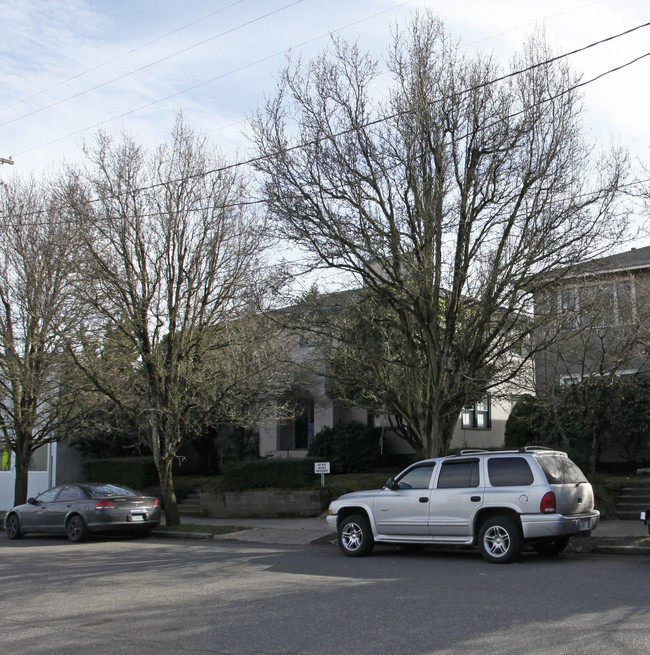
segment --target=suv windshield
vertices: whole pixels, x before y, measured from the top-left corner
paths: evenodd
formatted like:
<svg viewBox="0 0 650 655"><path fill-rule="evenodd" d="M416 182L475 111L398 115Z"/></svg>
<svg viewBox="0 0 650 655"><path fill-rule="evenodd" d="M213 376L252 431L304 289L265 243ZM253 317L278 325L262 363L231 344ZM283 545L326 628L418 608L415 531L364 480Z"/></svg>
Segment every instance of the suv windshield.
<svg viewBox="0 0 650 655"><path fill-rule="evenodd" d="M568 457L559 455L545 455L543 456L538 456L537 459L546 476L547 480L550 484L575 484L587 481L583 473Z"/></svg>

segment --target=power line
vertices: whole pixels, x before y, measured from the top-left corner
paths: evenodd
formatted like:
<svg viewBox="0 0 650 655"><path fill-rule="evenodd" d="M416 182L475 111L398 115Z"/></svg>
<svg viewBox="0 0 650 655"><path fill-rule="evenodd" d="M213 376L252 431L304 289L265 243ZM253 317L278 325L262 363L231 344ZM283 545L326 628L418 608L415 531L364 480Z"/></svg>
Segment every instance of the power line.
<svg viewBox="0 0 650 655"><path fill-rule="evenodd" d="M83 71L66 79L5 106L0 107L0 112L22 103L25 102L82 77L120 59L130 55L170 36L206 20L243 2L245 0L237 0L228 5L210 13L154 39Z"/></svg>
<svg viewBox="0 0 650 655"><path fill-rule="evenodd" d="M182 94L188 91L240 71L289 51L289 49L266 57L202 83L193 86L171 95L138 108L68 134L45 143L19 152L18 155L22 155L58 142L92 129L98 128L107 123L131 114ZM561 60L623 37L650 26L650 21L618 33L604 38L568 52L561 54L522 70L509 73L466 90L465 92L471 92L539 67ZM354 25L410 3L412 0L408 1L379 13L337 29L293 47L300 47ZM395 115L378 119L374 122L379 122L397 117ZM634 62L628 62L617 69L623 68Z"/></svg>
<svg viewBox="0 0 650 655"><path fill-rule="evenodd" d="M158 99L134 109L122 113L76 131L62 136L50 141L20 152L20 155L25 154L80 134L89 130L97 128L111 122L149 108L158 104L179 96L216 81L242 71L286 53L293 49L301 48L309 44L364 22L393 11L413 2L413 0L406 0L406 1L389 8L353 22L321 35L292 46L288 48L252 62L222 74ZM175 30L164 36L153 40L125 54L129 54L136 51L141 48L153 43L224 10L229 8L242 1L239 1ZM31 113L37 113L46 109L52 107L79 96L117 80L122 77L113 80L74 95L69 98L61 100L48 106L36 110ZM543 20L550 19L580 10L593 5L598 4L604 0L595 0L595 1L567 11L545 17ZM535 22L494 35L473 43L468 44L463 47L468 47L475 44L510 32L519 30L529 25L537 23ZM28 114L14 119L10 122L17 121L32 114ZM109 63L125 55L121 55L105 63ZM82 73L69 79L71 80L86 74ZM122 76L123 77L135 73L142 68ZM171 55L158 61L163 61L175 55ZM90 70L91 71L104 65L104 63ZM143 68L145 68L158 62L154 62ZM63 82L54 86L57 86L66 82ZM217 35L211 39L217 38Z"/></svg>
<svg viewBox="0 0 650 655"><path fill-rule="evenodd" d="M413 0L408 0L394 6L330 31L308 40L254 61L179 91L136 108L67 134L47 142L19 152L18 155L22 155L94 129L98 128L111 122L130 115L184 94L211 83L222 79L287 53L295 49L300 48L349 28L393 11L413 2Z"/></svg>
<svg viewBox="0 0 650 655"><path fill-rule="evenodd" d="M457 96L473 92L516 76L526 73L626 35L643 28L650 26L650 21L618 34L610 36L569 52L561 54L523 68L480 83L456 93ZM188 180L206 176L254 164L287 153L315 145L315 141L295 144L275 153L253 157L246 160L224 165L197 174L140 187L134 191L145 191L169 184L179 183ZM531 109L552 101L566 94L595 82L610 74L615 73L650 56L650 51L625 63L607 70L586 81L580 81L555 95L541 100L514 113L498 120L480 129L487 129L501 122L515 117ZM351 128L329 135L328 139L335 139L360 129L364 129L396 118L407 113L408 109L388 115L376 118L362 125ZM224 209L234 207L257 205L265 203L266 199L259 199L215 206ZM94 199L90 202L98 202L109 199L115 196ZM431 104L442 102L445 97L434 100ZM42 210L27 215L36 215L46 212ZM639 185L645 181L640 181L632 184ZM468 136L457 137L459 141Z"/></svg>
<svg viewBox="0 0 650 655"><path fill-rule="evenodd" d="M650 21L618 34L599 40L588 45L563 54L552 57L546 60L481 83L460 91L455 95L459 96L476 91L558 61L629 34L640 29L650 27ZM266 159L310 146L315 145L315 141L296 144L272 155L261 155L239 162L222 166L204 173L205 175L224 171L243 166L247 166ZM592 83L612 73L617 72L649 56L650 51L638 57L604 72L585 82L580 82L562 92L564 94ZM407 113L408 109L366 122L366 124L343 130L328 137L334 139L360 129L364 129L396 118ZM554 99L559 95L552 98L547 98L506 118L514 117L522 112ZM440 98L429 103L433 104L442 102L445 98ZM157 184L143 189L152 188L161 184ZM170 180L170 182L178 182L183 180Z"/></svg>
<svg viewBox="0 0 650 655"><path fill-rule="evenodd" d="M0 127L10 125L18 121L64 103L70 100L81 96L133 75L186 52L200 46L245 27L292 7L305 1L306 0L293 0L293 2L243 23L235 27L231 28L209 38L154 61L139 68L119 76L90 88L67 97L45 106L32 111L0 124Z"/></svg>

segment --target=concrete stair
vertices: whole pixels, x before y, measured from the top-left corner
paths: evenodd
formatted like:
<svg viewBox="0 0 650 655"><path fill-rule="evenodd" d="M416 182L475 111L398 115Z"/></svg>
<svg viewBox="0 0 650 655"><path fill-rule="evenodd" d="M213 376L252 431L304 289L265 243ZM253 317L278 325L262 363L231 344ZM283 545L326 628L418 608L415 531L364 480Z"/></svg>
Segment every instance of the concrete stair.
<svg viewBox="0 0 650 655"><path fill-rule="evenodd" d="M650 509L650 476L639 476L639 479L628 482L626 486L621 490L616 503L616 515L621 520L639 520L640 511L646 509Z"/></svg>
<svg viewBox="0 0 650 655"><path fill-rule="evenodd" d="M200 497L199 493L191 493L186 496L178 505L179 512L181 516L196 516L201 514L202 510L200 502Z"/></svg>

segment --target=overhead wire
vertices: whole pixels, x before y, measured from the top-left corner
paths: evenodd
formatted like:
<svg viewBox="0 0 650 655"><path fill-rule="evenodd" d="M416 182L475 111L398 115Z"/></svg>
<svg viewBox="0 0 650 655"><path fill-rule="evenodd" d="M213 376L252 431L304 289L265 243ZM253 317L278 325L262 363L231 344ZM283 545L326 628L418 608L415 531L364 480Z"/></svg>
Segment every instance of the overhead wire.
<svg viewBox="0 0 650 655"><path fill-rule="evenodd" d="M524 68L504 74L498 77L480 83L459 91L454 95L459 96L465 95L550 64L627 35L640 29L650 27L650 21L620 33L602 39L587 45L533 64ZM222 166L203 173L206 175L223 171L242 166L248 166L262 160L314 145L315 141L292 145L273 155L262 155L250 158L246 160ZM368 121L362 125L347 129L331 135L327 138L335 138L346 135L357 129L364 129L394 119L409 111L404 110ZM638 57L604 72L587 81L580 82L564 91L568 93L575 88L583 87L598 80L607 75L621 70L649 56L650 51ZM529 108L537 106L549 101L551 99L544 99ZM432 105L441 102L446 98L440 98L431 102ZM168 182L178 182L183 180L171 180ZM153 187L143 187L144 190Z"/></svg>
<svg viewBox="0 0 650 655"><path fill-rule="evenodd" d="M281 152L251 158L247 160L228 164L193 175L159 182L136 188L133 192L141 192L151 190L169 184L175 184L192 179L211 175L245 166L249 166L259 161L313 145L315 142L307 142L288 147ZM599 74L589 80L580 82L551 97L545 98L534 104L521 109L479 129L481 130L490 128L502 121L508 120L534 108L554 100L578 88L583 87L596 81L609 74L614 73L643 59L650 56L649 52L624 64ZM221 210L263 205L268 201L264 198L197 207L191 211ZM650 178L625 183L622 187L637 187L650 182ZM102 202L112 199L117 199L117 196L105 196L92 199L91 203ZM395 118L400 114L393 115L374 120L366 126ZM165 214L164 211L138 214L142 218ZM47 210L40 210L24 214L24 216L33 216L49 212ZM352 131L346 130L329 136L332 138L336 138ZM462 135L455 140L460 141L469 135ZM30 225L36 225L35 221Z"/></svg>
<svg viewBox="0 0 650 655"><path fill-rule="evenodd" d="M282 55L285 55L291 51L302 47L382 15L393 11L407 4L411 4L414 0L406 0L401 3L366 17L289 47L262 58L236 68L204 81L183 89L174 93L136 108L67 134L47 142L19 152L15 156L23 155L94 129L101 127L106 124L133 114L174 98L201 87L243 71Z"/></svg>
<svg viewBox="0 0 650 655"><path fill-rule="evenodd" d="M620 38L636 31L650 26L650 21L616 34L609 36L577 49L551 57L541 62L537 62L528 66L485 81L457 92L456 96L467 94L531 71ZM192 175L140 187L134 191L145 191L169 184L173 184L200 177L204 177L237 168L251 165L264 160L314 145L314 141L295 144L275 153L256 156L243 161L234 162ZM507 120L535 107L540 106L576 89L584 87L601 79L606 76L617 72L650 56L650 51L623 64L611 68L585 81L580 81L552 97L545 98L531 106L523 108L519 111L495 121L492 126L500 121ZM409 111L404 110L368 121L363 125L348 129L332 134L328 138L333 139L343 136L357 129L364 129L396 118ZM256 205L265 203L266 199L257 199L218 206L222 208ZM112 198L110 197L93 199L93 203ZM431 104L442 102L445 97L434 100ZM42 213L46 210L34 212L34 215Z"/></svg>
<svg viewBox="0 0 650 655"><path fill-rule="evenodd" d="M0 127L10 125L18 121L64 103L70 100L81 96L133 75L209 42L260 21L270 16L274 15L305 1L306 0L293 0L293 1L279 8L245 22L202 41L187 47L128 72L102 83L32 111L0 124Z"/></svg>
<svg viewBox="0 0 650 655"><path fill-rule="evenodd" d="M25 102L82 77L107 65L115 62L138 51L165 39L175 34L206 20L243 2L245 0L236 0L228 5L192 21L136 47L131 49L59 82L19 100L17 100L10 104L0 107L0 112L22 103Z"/></svg>

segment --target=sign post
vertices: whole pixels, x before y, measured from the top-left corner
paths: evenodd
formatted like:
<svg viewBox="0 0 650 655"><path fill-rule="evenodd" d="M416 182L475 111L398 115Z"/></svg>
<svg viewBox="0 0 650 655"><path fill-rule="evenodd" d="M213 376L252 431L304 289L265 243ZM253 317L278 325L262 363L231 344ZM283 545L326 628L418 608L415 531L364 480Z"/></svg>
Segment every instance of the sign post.
<svg viewBox="0 0 650 655"><path fill-rule="evenodd" d="M324 487L325 483L324 475L330 473L330 462L316 462L314 465L314 471L316 474L320 473L321 477L321 486Z"/></svg>

